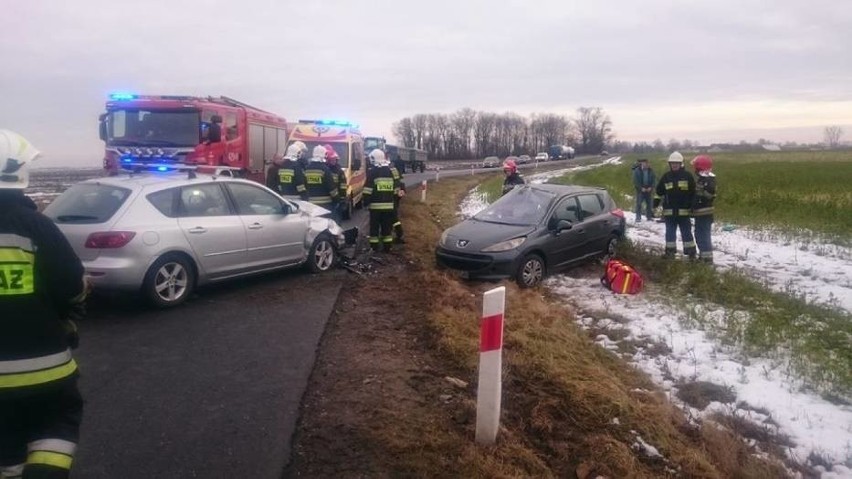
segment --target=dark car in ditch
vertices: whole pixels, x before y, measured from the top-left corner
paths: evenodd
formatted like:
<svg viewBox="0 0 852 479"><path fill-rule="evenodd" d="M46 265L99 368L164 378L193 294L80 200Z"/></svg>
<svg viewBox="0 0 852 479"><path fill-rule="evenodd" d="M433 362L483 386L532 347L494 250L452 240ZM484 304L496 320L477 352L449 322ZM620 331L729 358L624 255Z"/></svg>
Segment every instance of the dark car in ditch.
<svg viewBox="0 0 852 479"><path fill-rule="evenodd" d="M544 185L528 185L516 188L474 216L444 231L436 249L436 260L440 266L461 271L467 278L491 280L514 278L521 287L533 287L540 283L547 274L563 270L594 258L614 255L616 246L625 233L625 217L604 188L550 184Z"/></svg>

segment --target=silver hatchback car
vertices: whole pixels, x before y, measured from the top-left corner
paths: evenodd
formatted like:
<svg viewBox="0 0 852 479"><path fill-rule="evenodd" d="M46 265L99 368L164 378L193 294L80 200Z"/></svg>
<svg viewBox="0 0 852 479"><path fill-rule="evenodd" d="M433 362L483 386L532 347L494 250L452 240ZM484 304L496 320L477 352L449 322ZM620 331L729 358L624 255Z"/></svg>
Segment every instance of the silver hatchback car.
<svg viewBox="0 0 852 479"><path fill-rule="evenodd" d="M327 216L329 211L306 202L285 200L262 185L241 179L180 173L143 173L88 180L70 187L46 208L44 213L53 220L68 239L85 266L86 274L95 290L139 291L158 307L176 306L186 300L196 286L250 274L306 265L313 272L327 271L335 265L338 248L344 244L344 235L339 225Z"/></svg>

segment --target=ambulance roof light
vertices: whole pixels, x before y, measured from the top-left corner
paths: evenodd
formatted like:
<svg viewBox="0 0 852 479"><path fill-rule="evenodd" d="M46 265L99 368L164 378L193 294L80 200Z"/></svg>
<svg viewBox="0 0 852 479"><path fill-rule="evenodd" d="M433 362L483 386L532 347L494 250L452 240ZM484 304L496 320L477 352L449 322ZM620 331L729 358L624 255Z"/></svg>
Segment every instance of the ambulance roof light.
<svg viewBox="0 0 852 479"><path fill-rule="evenodd" d="M128 93L113 93L110 95L110 99L118 101L125 100L132 100L137 98L137 95Z"/></svg>

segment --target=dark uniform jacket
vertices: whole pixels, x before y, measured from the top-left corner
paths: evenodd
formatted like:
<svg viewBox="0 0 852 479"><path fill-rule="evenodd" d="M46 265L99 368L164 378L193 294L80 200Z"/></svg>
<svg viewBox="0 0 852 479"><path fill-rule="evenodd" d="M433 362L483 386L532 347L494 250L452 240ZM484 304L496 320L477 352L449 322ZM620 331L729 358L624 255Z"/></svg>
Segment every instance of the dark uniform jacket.
<svg viewBox="0 0 852 479"><path fill-rule="evenodd" d="M307 200L307 193L305 176L304 171L300 163L289 159L285 159L280 166L274 164L267 172L266 186L278 192L282 195L290 199L298 199Z"/></svg>
<svg viewBox="0 0 852 479"><path fill-rule="evenodd" d="M338 164L331 165L326 165L331 173L333 181L337 189L338 193L338 197L341 199L345 199L348 194L348 184L345 173L341 166Z"/></svg>
<svg viewBox="0 0 852 479"><path fill-rule="evenodd" d="M504 178L503 187L502 191L504 195L510 191L516 186L525 184L525 180L523 178L519 173L515 172Z"/></svg>
<svg viewBox="0 0 852 479"><path fill-rule="evenodd" d="M321 206L331 206L337 199L339 194L338 187L335 183L331 172L325 163L318 161L311 161L305 170L306 183L309 201L314 204Z"/></svg>
<svg viewBox="0 0 852 479"><path fill-rule="evenodd" d="M715 176L707 176L697 175L696 188L693 205L693 215L698 216L713 215L714 211L714 201L716 194L716 181Z"/></svg>
<svg viewBox="0 0 852 479"><path fill-rule="evenodd" d="M368 171L365 186L363 190L364 199L370 210L380 210L391 211L395 209L401 182L398 172L394 175L394 169L388 166L376 167Z"/></svg>
<svg viewBox="0 0 852 479"><path fill-rule="evenodd" d="M690 215L693 204L693 199L695 192L695 180L691 173L682 168L677 171L669 171L663 174L656 188L656 194L662 198L663 216L671 216L678 217Z"/></svg>
<svg viewBox="0 0 852 479"><path fill-rule="evenodd" d="M55 384L76 376L77 366L71 356L69 340L69 328L71 323L65 320L75 303L81 303L84 298L83 266L66 239L52 221L37 211L36 205L19 191L0 190L0 396L33 389L50 383Z"/></svg>

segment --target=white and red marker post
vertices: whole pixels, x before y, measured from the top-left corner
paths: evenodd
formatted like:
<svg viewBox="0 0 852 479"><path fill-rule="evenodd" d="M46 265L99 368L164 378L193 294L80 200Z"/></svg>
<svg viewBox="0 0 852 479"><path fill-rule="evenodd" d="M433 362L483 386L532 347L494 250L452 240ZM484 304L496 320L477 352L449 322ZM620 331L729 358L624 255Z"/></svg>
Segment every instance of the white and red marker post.
<svg viewBox="0 0 852 479"><path fill-rule="evenodd" d="M481 445L491 445L495 443L500 421L502 386L502 355L505 301L505 287L499 287L488 291L483 294L483 309L480 327L480 360L478 386L475 441Z"/></svg>
<svg viewBox="0 0 852 479"><path fill-rule="evenodd" d="M423 180L421 183L421 188L420 186L421 192L421 202L426 202L427 188L427 180Z"/></svg>

